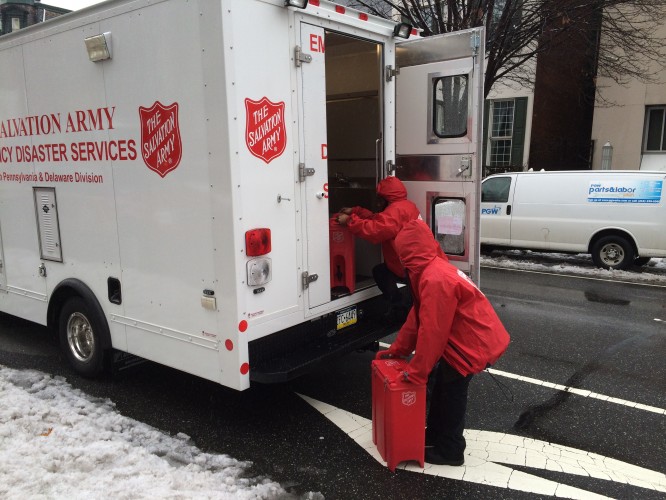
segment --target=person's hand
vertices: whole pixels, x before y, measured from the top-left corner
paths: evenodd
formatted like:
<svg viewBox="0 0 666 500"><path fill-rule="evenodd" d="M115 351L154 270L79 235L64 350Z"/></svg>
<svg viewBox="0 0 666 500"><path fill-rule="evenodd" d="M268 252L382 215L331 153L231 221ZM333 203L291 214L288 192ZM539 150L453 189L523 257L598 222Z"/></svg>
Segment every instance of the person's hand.
<svg viewBox="0 0 666 500"><path fill-rule="evenodd" d="M342 213L338 215L337 220L338 223L343 226L346 226L350 218L350 216Z"/></svg>
<svg viewBox="0 0 666 500"><path fill-rule="evenodd" d="M387 359L395 357L395 355L389 350L382 350L377 352L375 358L376 360Z"/></svg>
<svg viewBox="0 0 666 500"><path fill-rule="evenodd" d="M343 207L340 211L341 214L350 215L352 214L353 210L352 208L346 207L344 209Z"/></svg>

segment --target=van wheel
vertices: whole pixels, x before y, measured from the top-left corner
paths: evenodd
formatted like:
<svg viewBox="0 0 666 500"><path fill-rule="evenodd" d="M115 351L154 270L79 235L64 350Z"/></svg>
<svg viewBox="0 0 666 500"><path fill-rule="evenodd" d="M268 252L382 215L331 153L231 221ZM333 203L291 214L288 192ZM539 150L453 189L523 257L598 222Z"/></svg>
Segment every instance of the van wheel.
<svg viewBox="0 0 666 500"><path fill-rule="evenodd" d="M639 257L634 260L634 265L640 267L647 265L650 262L651 258L649 257Z"/></svg>
<svg viewBox="0 0 666 500"><path fill-rule="evenodd" d="M75 297L68 300L62 308L59 319L59 330L60 344L70 364L77 373L87 377L92 377L98 375L102 372L104 364L104 352L99 333L102 329L101 321L84 300L79 297Z"/></svg>
<svg viewBox="0 0 666 500"><path fill-rule="evenodd" d="M592 260L597 267L608 269L625 269L631 266L634 261L634 250L628 241L624 238L620 236L605 236L596 241L592 249Z"/></svg>

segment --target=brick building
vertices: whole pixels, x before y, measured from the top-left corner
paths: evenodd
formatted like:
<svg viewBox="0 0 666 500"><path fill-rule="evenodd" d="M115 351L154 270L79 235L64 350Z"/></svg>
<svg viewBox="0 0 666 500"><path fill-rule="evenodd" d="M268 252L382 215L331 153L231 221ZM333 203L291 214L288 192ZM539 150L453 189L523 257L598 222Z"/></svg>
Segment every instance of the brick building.
<svg viewBox="0 0 666 500"><path fill-rule="evenodd" d="M6 34L53 18L69 12L69 10L51 6L44 4L39 0L0 0L0 35Z"/></svg>

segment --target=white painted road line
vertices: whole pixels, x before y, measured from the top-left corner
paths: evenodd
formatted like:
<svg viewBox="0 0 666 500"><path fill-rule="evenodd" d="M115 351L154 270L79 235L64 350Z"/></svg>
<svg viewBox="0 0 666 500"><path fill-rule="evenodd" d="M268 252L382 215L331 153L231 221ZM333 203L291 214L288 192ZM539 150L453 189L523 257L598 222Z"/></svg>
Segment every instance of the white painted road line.
<svg viewBox="0 0 666 500"><path fill-rule="evenodd" d="M600 455L564 446L514 435L478 430L465 430L467 448L465 452L465 465L457 467L426 464L423 469L414 462L404 462L397 467L403 470L537 494L576 499L601 499L606 497L585 490L535 476L506 466L513 465L594 478L625 484L666 493L666 474L643 468ZM320 401L298 394L307 402L338 427L379 462L386 465L372 440L372 421Z"/></svg>
<svg viewBox="0 0 666 500"><path fill-rule="evenodd" d="M656 407L617 398L605 395L582 389L575 388L519 375L490 368L485 371L491 374L541 386L585 397L596 399L607 402L622 405L640 410L666 415L666 409ZM389 348L390 344L379 342L380 347Z"/></svg>
<svg viewBox="0 0 666 500"><path fill-rule="evenodd" d="M630 401L612 397L586 390L555 384L537 379L522 376L490 368L485 370L491 374L509 378L529 383L582 396L601 400L606 402L618 404L642 410L664 415L666 410L664 409Z"/></svg>

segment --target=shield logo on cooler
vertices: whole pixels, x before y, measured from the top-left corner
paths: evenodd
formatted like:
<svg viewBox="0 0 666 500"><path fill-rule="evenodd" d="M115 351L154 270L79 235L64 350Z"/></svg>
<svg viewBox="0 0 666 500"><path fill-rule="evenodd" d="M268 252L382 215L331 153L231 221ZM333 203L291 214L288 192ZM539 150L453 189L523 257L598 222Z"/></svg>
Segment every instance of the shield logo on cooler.
<svg viewBox="0 0 666 500"><path fill-rule="evenodd" d="M149 108L139 107L139 112L141 123L141 155L147 167L158 173L162 177L178 167L182 156L182 147L178 116L178 102L166 106L157 101Z"/></svg>
<svg viewBox="0 0 666 500"><path fill-rule="evenodd" d="M333 242L338 243L343 243L345 240L345 236L343 231L334 231L332 232L331 233L331 238Z"/></svg>
<svg viewBox="0 0 666 500"><path fill-rule="evenodd" d="M251 154L261 159L267 164L283 153L286 147L286 130L284 118L285 102L275 103L264 97L258 101L245 98L246 116L246 131L245 135L247 147Z"/></svg>
<svg viewBox="0 0 666 500"><path fill-rule="evenodd" d="M414 391L404 391L402 394L402 404L406 406L410 406L415 404L416 402L416 392Z"/></svg>

